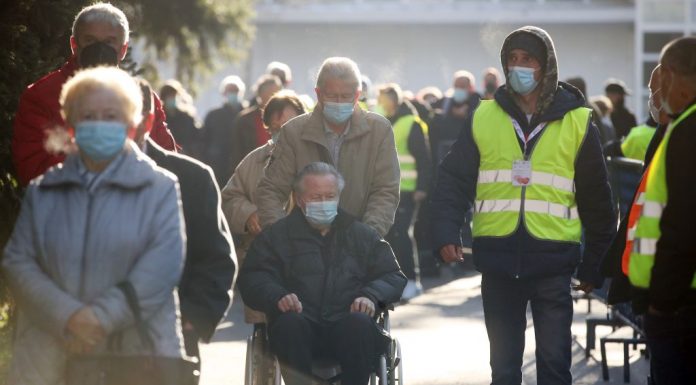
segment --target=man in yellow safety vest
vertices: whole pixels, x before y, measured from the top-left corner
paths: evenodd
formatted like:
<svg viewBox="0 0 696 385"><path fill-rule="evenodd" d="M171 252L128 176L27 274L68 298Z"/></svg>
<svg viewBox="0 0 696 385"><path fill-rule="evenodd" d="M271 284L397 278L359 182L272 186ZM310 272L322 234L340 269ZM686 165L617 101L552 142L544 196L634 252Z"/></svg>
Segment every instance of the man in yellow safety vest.
<svg viewBox="0 0 696 385"><path fill-rule="evenodd" d="M693 239L696 229L694 218L696 214L696 179L692 168L696 165L696 55L696 37L684 37L668 43L662 51L658 72L660 84L661 107L672 120L643 178L630 212L622 269L635 289L634 309L645 311L644 327L651 353L652 380L658 385L666 384L675 385L696 383L696 299L696 244Z"/></svg>
<svg viewBox="0 0 696 385"><path fill-rule="evenodd" d="M536 341L537 384L571 384L571 328L573 307L570 290L571 277L577 267L578 289L588 292L602 284L599 263L614 235L617 222L597 129L594 125L582 94L573 87L558 80L557 60L552 39L545 30L529 26L514 31L505 39L501 52L501 62L507 83L496 91L493 100L483 100L464 126L460 137L440 165L432 202L432 236L436 252L447 262L463 260L459 233L465 213L473 206L473 256L476 267L482 274L482 295L484 314L490 345L492 385L521 384L527 305L531 305Z"/></svg>

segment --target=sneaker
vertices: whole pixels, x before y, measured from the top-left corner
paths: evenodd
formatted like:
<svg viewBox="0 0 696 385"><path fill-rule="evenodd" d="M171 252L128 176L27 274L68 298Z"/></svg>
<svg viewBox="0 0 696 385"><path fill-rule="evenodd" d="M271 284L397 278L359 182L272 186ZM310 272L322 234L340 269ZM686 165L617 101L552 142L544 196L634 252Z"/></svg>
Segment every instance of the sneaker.
<svg viewBox="0 0 696 385"><path fill-rule="evenodd" d="M407 301L418 296L418 295L422 294L423 290L421 283L415 280L408 280L408 281L403 291L401 298L402 301Z"/></svg>

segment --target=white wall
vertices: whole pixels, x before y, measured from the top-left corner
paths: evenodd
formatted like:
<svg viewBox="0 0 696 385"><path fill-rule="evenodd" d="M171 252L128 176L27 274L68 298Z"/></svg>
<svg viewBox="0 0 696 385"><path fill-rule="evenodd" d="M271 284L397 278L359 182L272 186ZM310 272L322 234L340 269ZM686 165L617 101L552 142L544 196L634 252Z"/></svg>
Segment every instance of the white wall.
<svg viewBox="0 0 696 385"><path fill-rule="evenodd" d="M388 81L400 83L404 89L416 90L428 85L436 85L444 90L450 85L452 72L459 69L468 69L478 78L487 66L500 67L499 51L506 34L523 24L433 25L337 25L263 24L258 26L256 39L247 62L223 70L210 81L210 86L203 88L196 102L201 115L222 101L217 92L217 83L228 73L238 73L243 77L250 88L255 79L263 73L268 62L276 60L288 63L293 71L293 89L301 93L312 93L317 70L323 60L330 56L349 56L357 62L361 70L371 78L375 84ZM554 40L559 62L560 79L575 76L583 76L587 82L589 95L602 94L605 80L613 76L625 80L629 88L633 88L634 71L633 66L634 41L632 23L612 24L538 25L548 31Z"/></svg>

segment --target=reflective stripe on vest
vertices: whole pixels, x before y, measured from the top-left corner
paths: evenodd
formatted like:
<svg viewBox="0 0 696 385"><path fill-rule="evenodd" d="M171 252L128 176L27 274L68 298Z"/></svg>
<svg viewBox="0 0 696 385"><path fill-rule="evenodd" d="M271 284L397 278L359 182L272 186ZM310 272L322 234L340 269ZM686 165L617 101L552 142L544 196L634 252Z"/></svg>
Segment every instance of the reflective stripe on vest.
<svg viewBox="0 0 696 385"><path fill-rule="evenodd" d="M578 108L568 112L562 119L548 123L540 133L536 143L527 156L532 168L530 184L524 187L512 185L512 166L514 160L522 160L524 156L509 115L494 101L482 101L473 116L473 134L480 156L479 172L477 181L475 210L473 222L473 237L503 237L511 235L517 228L522 216L527 230L533 237L546 240L580 242L581 225L575 200L575 161L587 131L590 113L589 109Z"/></svg>
<svg viewBox="0 0 696 385"><path fill-rule="evenodd" d="M668 193L666 178L666 157L672 133L684 119L696 112L696 105L693 105L668 126L665 136L658 147L639 188L638 196L631 209L631 214L637 217L634 224L629 216L629 228L627 232L627 242L622 263L622 267L632 285L641 288L649 288L652 270L657 249L657 243L661 236L660 222L663 211L667 203ZM696 289L696 275L695 273L691 283L692 288Z"/></svg>
<svg viewBox="0 0 696 385"><path fill-rule="evenodd" d="M412 192L416 190L417 178L417 172L415 159L408 150L408 140L413 124L417 123L420 125L424 135L428 132L424 122L413 115L405 115L400 118L394 123L393 128L396 147L401 172L400 181L400 191Z"/></svg>

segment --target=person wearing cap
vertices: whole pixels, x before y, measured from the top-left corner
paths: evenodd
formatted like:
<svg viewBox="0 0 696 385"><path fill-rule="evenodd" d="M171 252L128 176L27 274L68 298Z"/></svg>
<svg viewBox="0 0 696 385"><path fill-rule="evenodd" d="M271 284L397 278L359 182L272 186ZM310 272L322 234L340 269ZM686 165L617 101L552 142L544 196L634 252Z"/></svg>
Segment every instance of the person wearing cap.
<svg viewBox="0 0 696 385"><path fill-rule="evenodd" d="M571 278L575 271L579 282L574 288L589 292L603 283L598 265L614 235L617 221L597 130L592 121L583 96L576 88L559 81L555 48L547 31L528 25L514 31L505 39L500 53L506 84L497 89L493 100L483 100L464 125L461 135L441 164L432 200L432 234L435 250L445 262L463 261L460 232L465 214L473 207L473 253L475 266L482 274L481 288L485 321L490 344L492 384L521 384L527 307L531 305L536 342L537 384L571 384L571 327L573 312L571 293Z"/></svg>
<svg viewBox="0 0 696 385"><path fill-rule="evenodd" d="M613 110L611 114L611 120L615 130L616 134L619 139L627 136L632 128L638 125L635 115L625 107L625 95L631 95L631 91L626 86L624 82L618 79L611 78L607 82L605 89L605 94L611 101L613 106Z"/></svg>
<svg viewBox="0 0 696 385"><path fill-rule="evenodd" d="M21 185L27 185L29 181L45 172L48 168L65 160L65 153L52 154L44 146L48 132L59 127L65 127L65 122L60 113L59 96L64 83L80 69L99 65L118 66L126 55L129 39L129 24L124 12L111 4L99 2L82 9L75 18L70 39L72 56L61 68L45 76L29 86L20 97L18 109L14 120L12 144L12 158ZM153 140L168 150L176 150L175 142L165 123L165 114L160 100L155 96L155 122L151 136Z"/></svg>

